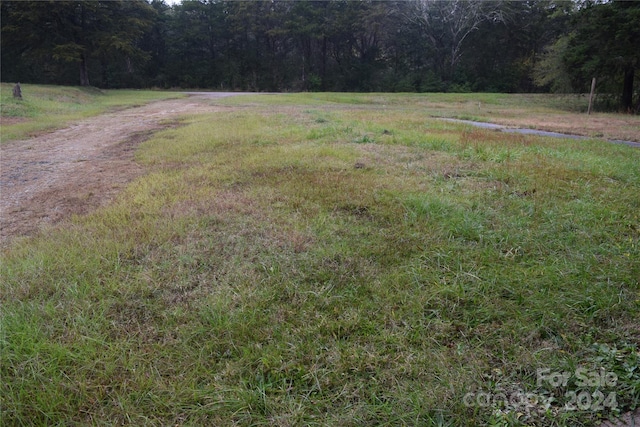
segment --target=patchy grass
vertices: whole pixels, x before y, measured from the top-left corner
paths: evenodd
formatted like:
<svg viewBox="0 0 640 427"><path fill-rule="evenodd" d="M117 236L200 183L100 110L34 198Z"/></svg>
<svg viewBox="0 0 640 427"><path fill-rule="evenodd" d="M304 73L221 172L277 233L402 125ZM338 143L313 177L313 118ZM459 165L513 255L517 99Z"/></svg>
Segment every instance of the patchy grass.
<svg viewBox="0 0 640 427"><path fill-rule="evenodd" d="M597 420L639 406L640 226L640 151L627 146L496 133L432 119L418 95L306 95L239 97L220 101L238 108L188 119L184 127L162 131L141 145L137 158L150 172L130 186L113 205L16 244L2 252L1 402L4 424L302 425L593 425Z"/></svg>
<svg viewBox="0 0 640 427"><path fill-rule="evenodd" d="M587 103L586 97L579 95L516 94L473 93L469 94L377 94L317 93L318 94L259 97L252 100L253 106L266 105L273 100L284 105L294 105L302 103L308 106L314 106L324 103L323 109L360 109L367 112L374 110L384 112L393 110L397 112L403 109L410 113L417 109L424 115L495 123L515 127L528 128L579 135L595 138L615 139L640 142L640 116L602 113L585 114ZM248 99L228 98L225 103L236 105L247 105Z"/></svg>
<svg viewBox="0 0 640 427"><path fill-rule="evenodd" d="M3 83L0 86L0 118L2 122L1 141L5 142L9 140L26 138L44 131L48 131L66 126L69 122L83 118L97 115L111 110L143 105L156 100L185 96L178 93L154 91L122 90L112 90L104 91L94 88L67 87L25 84L21 85L23 100L15 100L12 95L13 84Z"/></svg>

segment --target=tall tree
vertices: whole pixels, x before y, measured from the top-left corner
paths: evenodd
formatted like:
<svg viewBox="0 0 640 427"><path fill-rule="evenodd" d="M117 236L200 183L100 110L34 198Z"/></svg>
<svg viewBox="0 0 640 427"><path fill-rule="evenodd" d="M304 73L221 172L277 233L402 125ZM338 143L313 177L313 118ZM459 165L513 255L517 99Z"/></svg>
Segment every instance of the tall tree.
<svg viewBox="0 0 640 427"><path fill-rule="evenodd" d="M565 31L572 6L571 2L552 0L505 2L500 5L503 19L498 21L486 20L479 25L479 29L471 35L464 46L465 52L459 67L462 71L457 78L469 83L472 90L487 90L503 92L530 91L541 90L534 83L531 70L540 59L546 45L552 42ZM547 69L551 70L552 64L548 61L553 58L549 55L544 57Z"/></svg>
<svg viewBox="0 0 640 427"><path fill-rule="evenodd" d="M500 22L503 18L500 5L480 0L451 0L447 1L427 0L414 0L414 6L408 19L419 27L429 43L429 49L436 59L436 71L446 80L451 81L457 66L463 54L463 44L471 34L478 30L481 23L488 20Z"/></svg>
<svg viewBox="0 0 640 427"><path fill-rule="evenodd" d="M107 64L111 61L119 61L131 73L134 62L145 59L145 53L138 48L137 43L145 28L150 24L153 10L144 0L86 1L5 1L2 26L3 48L7 46L18 53L17 58L47 62L52 60L78 64L79 80L81 86L90 86L89 62L93 59Z"/></svg>
<svg viewBox="0 0 640 427"><path fill-rule="evenodd" d="M295 48L291 53L289 60L294 62L290 65L294 72L294 79L293 86L298 89L307 90L326 90L328 83L327 79L328 55L328 38L330 31L330 18L331 4L326 1L302 1L293 3L291 9L285 17L284 27L290 36Z"/></svg>
<svg viewBox="0 0 640 427"><path fill-rule="evenodd" d="M634 82L635 76L640 70L640 2L614 1L606 4L590 3L575 16L574 25L566 51L565 62L567 69L572 76L575 88L585 89L593 76L597 76L606 87L612 88L617 86L620 91L620 107L627 112L633 111Z"/></svg>
<svg viewBox="0 0 640 427"><path fill-rule="evenodd" d="M171 21L171 6L167 4L164 0L151 0L150 6L155 10L152 23L147 29L141 37L139 45L140 49L148 54L149 60L145 62L141 77L143 78L147 86L154 87L169 87L167 80L166 69L168 62L168 42L170 38L169 30L169 25Z"/></svg>

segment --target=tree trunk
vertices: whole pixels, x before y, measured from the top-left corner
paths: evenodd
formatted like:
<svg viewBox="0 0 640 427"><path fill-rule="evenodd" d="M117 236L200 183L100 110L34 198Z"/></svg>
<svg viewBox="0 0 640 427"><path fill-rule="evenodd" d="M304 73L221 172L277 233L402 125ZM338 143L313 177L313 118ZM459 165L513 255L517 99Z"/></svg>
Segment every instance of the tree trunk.
<svg viewBox="0 0 640 427"><path fill-rule="evenodd" d="M87 62L85 57L83 53L81 56L80 67L80 85L83 86L90 86Z"/></svg>
<svg viewBox="0 0 640 427"><path fill-rule="evenodd" d="M320 90L324 92L327 87L327 37L323 35L322 46L322 51L321 74L321 86Z"/></svg>
<svg viewBox="0 0 640 427"><path fill-rule="evenodd" d="M623 89L622 93L621 102L623 109L627 112L631 112L633 109L633 92L634 74L634 70L633 66L629 66L625 71L624 78Z"/></svg>

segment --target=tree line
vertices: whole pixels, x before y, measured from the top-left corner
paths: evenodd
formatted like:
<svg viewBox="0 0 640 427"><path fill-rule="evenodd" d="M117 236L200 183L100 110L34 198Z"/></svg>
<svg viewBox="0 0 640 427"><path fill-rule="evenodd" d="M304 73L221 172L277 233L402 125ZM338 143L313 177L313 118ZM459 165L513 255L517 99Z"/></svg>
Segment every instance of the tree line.
<svg viewBox="0 0 640 427"><path fill-rule="evenodd" d="M420 92L464 91L525 92L587 92L593 76L598 78L598 92L612 94L611 107L627 111L640 110L638 91L633 88L640 62L640 2L623 1L491 0L407 0L403 1L339 0L315 1L247 1L183 0L181 4L169 5L162 0L56 1L4 1L0 1L2 33L2 80L58 84L76 84L110 88L132 87L193 88L251 91L397 91Z"/></svg>

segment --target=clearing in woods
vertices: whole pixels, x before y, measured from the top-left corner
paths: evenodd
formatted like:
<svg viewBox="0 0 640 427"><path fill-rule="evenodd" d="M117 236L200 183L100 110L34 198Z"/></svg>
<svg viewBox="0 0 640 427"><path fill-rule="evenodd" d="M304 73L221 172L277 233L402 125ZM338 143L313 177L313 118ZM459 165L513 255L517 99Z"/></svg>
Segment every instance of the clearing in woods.
<svg viewBox="0 0 640 427"><path fill-rule="evenodd" d="M136 145L158 130L175 125L178 118L185 115L220 111L222 107L211 105L207 100L238 95L241 93L217 92L188 92L189 98L157 101L144 106L106 114L80 121L71 126L24 141L12 141L2 146L2 167L0 173L0 187L2 195L0 202L0 239L4 247L15 236L31 235L44 224L53 224L73 214L84 214L105 203L126 184L141 173L141 167L132 160ZM623 139L633 139L635 121L624 118L593 118L579 117L568 122L563 116L549 118L549 114L529 114L512 118L498 114L493 120L503 125L524 127L587 135L594 135ZM16 118L4 117L4 124L11 124Z"/></svg>
<svg viewBox="0 0 640 427"><path fill-rule="evenodd" d="M295 94L218 99L231 94L198 94L186 99L166 100L86 119L60 130L2 144L2 217L0 403L6 424L148 423L179 425L361 425L629 425L638 424L638 360L638 187L638 149L599 140L562 139L512 134L441 120L447 117L605 138L638 140L638 117L602 114L590 119L551 104L560 98L480 94ZM19 108L38 106L24 102L3 118L4 135L10 135L10 123L30 122ZM578 384L578 367L596 376L595 391ZM571 377L567 387L554 386L557 372ZM603 421L622 414L621 421Z"/></svg>

